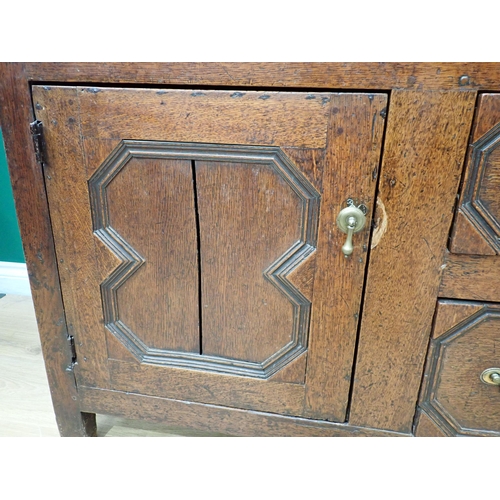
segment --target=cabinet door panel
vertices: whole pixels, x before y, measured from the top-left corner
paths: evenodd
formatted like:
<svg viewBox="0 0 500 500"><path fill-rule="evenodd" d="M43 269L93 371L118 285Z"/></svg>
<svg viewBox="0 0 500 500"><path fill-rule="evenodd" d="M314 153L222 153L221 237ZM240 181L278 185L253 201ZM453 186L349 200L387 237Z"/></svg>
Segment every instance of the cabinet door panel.
<svg viewBox="0 0 500 500"><path fill-rule="evenodd" d="M193 370L159 366L143 363L109 360L110 379L109 389L155 396L167 394L169 398L183 400L263 411L291 415L302 415L304 406L304 386L300 384L277 381L270 379L259 379L236 375L223 375L205 370Z"/></svg>
<svg viewBox="0 0 500 500"><path fill-rule="evenodd" d="M331 94L325 94L308 94L268 92L178 91L140 89L114 89L78 88L81 110L81 120L82 132L85 137L97 137L101 139L115 139L132 138L136 139L229 144L278 145L305 148L324 148L326 143Z"/></svg>
<svg viewBox="0 0 500 500"><path fill-rule="evenodd" d="M45 170L67 316L77 347L76 377L79 385L343 422L348 397L370 225L354 236L354 253L346 259L340 250L346 236L335 227L335 219L349 197L368 206L371 215L384 119L385 95L280 92L191 91L33 86L36 115L45 125L48 161Z"/></svg>
<svg viewBox="0 0 500 500"><path fill-rule="evenodd" d="M272 267L300 241L302 225L302 200L269 165L210 162L198 161L196 165L196 174L200 230L202 336L203 340L202 353L206 354L256 362L262 362L274 355L293 340L294 316L294 305L279 287L280 283L268 269ZM303 305L310 306L306 298Z"/></svg>
<svg viewBox="0 0 500 500"><path fill-rule="evenodd" d="M93 201L101 200L94 209L94 228L98 236L113 249L120 245L123 264L102 283L104 306L112 317L106 318L106 323L118 322L152 348L193 352L199 353L198 272L198 252L192 169L191 162L187 160L160 160L132 158L118 171L114 169L111 180L105 185L94 177L90 183L91 191L96 191Z"/></svg>

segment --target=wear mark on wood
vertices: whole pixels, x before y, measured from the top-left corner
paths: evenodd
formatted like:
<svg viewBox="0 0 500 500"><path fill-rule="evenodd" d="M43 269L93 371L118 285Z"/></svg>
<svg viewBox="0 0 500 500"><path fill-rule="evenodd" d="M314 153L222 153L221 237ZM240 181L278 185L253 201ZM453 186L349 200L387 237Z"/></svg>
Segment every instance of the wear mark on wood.
<svg viewBox="0 0 500 500"><path fill-rule="evenodd" d="M381 239L387 230L388 222L387 214L383 203L379 196L377 199L376 203L375 222L375 228L373 232L371 245L371 249L374 249L379 243Z"/></svg>

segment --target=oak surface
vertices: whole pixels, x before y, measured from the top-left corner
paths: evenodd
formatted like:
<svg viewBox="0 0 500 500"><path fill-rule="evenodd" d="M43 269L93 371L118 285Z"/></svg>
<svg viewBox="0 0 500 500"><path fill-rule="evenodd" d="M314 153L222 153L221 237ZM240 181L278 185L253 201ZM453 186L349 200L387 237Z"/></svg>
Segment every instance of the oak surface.
<svg viewBox="0 0 500 500"><path fill-rule="evenodd" d="M59 277L64 301L64 308L69 334L73 336L77 351L84 352L74 370L79 384L84 380L92 380L92 384L105 385L110 377L104 364L95 363L106 350L106 337L96 334L103 329L102 302L100 285L99 266L96 262L96 248L102 244L94 235L88 181L90 177L86 170L85 153L78 120L79 107L77 89L55 89L47 91L41 87L34 87L33 94L37 119L45 123L44 130L46 160L44 167L46 187L58 264ZM80 164L83 168L74 168L74 164Z"/></svg>
<svg viewBox="0 0 500 500"><path fill-rule="evenodd" d="M427 413L420 409L419 409L417 413L417 420L415 430L415 437L441 437L450 436L447 432L437 425L435 421L429 417Z"/></svg>
<svg viewBox="0 0 500 500"><path fill-rule="evenodd" d="M474 110L475 92L424 92L403 90L392 92L378 195L386 223L385 232L372 247L368 273L349 421L353 424L409 432L411 428L441 274L446 243L452 219L452 212Z"/></svg>
<svg viewBox="0 0 500 500"><path fill-rule="evenodd" d="M288 251L301 236L302 216L301 200L269 165L195 161L200 228L202 341L201 353L259 362L267 359L292 340L293 322L292 304L273 284L263 278L263 272Z"/></svg>
<svg viewBox="0 0 500 500"><path fill-rule="evenodd" d="M227 144L251 144L288 146L306 148L325 148L330 97L327 93L248 92L175 90L140 89L141 99L137 99L139 89L78 87L82 133L86 137L97 137L101 139L139 138L143 140L165 140L166 136L170 142L197 142Z"/></svg>
<svg viewBox="0 0 500 500"><path fill-rule="evenodd" d="M481 94L478 99L476 114L474 121L462 187L450 243L450 252L457 254L486 255L495 255L500 254L500 102L500 94Z"/></svg>
<svg viewBox="0 0 500 500"><path fill-rule="evenodd" d="M447 253L445 259L443 266L443 273L439 291L439 296L445 298L452 298L485 301L500 302L500 257L494 256L458 255Z"/></svg>
<svg viewBox="0 0 500 500"><path fill-rule="evenodd" d="M11 180L32 294L36 305L37 319L51 393L60 432L66 435L93 435L95 431L95 419L88 415L82 415L78 407L76 387L72 365L72 355L68 339L70 332L67 327L59 279L47 198L42 170L36 160L29 124L35 119L32 110L29 86L23 77L21 64L1 64L0 69L0 115Z"/></svg>
<svg viewBox="0 0 500 500"><path fill-rule="evenodd" d="M151 422L169 422L172 426L237 436L255 437L259 436L278 437L324 437L333 436L356 437L404 437L410 435L375 429L361 428L348 425L300 418L294 418L268 413L263 413L210 405L204 405L182 401L172 400L122 392L83 388L80 392L83 410L115 415L130 419L144 419Z"/></svg>
<svg viewBox="0 0 500 500"><path fill-rule="evenodd" d="M336 227L337 214L346 206L346 199L351 198L358 204L364 203L368 211L366 217L370 221L374 208L376 179L380 160L380 150L385 122L387 96L379 94L363 94L359 95L337 94L331 113L328 142L331 146L326 153L316 260L316 274L313 293L314 298L311 322L311 333L308 357L306 403L307 415L313 418L325 418L341 421L345 418L349 395L356 337L353 333L357 331L370 229L369 223L353 237L354 251L347 259L341 250L347 236Z"/></svg>
<svg viewBox="0 0 500 500"><path fill-rule="evenodd" d="M117 291L116 299L121 320L151 347L200 353L199 311L198 304L198 249L193 178L191 160L161 160L132 158L106 189L109 225L144 258L145 262Z"/></svg>
<svg viewBox="0 0 500 500"><path fill-rule="evenodd" d="M349 94L254 92L211 91L201 92L166 90L49 86L34 86L33 95L37 117L46 123L47 161L46 172L48 195L52 213L67 315L76 343L78 384L84 386L297 416L305 416L343 422L345 418L368 244L369 226L355 236L355 253L346 260L340 249L346 237L335 226L335 217L350 197L372 210L387 102L385 94ZM168 267L181 257L163 253L169 238L159 228L148 229L157 220L168 225L173 234L190 227L177 249L188 256L191 281L173 280L192 295L169 302L159 281L174 279ZM193 217L188 215L196 212L199 250L201 356L195 352L195 316L184 318L197 299L193 289ZM305 262L304 279L313 308L308 346L300 345L307 340L307 298L286 281L288 271L300 276L300 258ZM278 377L249 378L245 363L267 362L265 358L277 361ZM174 335L174 344L164 337L170 318L191 322L185 339ZM281 362L281 346L293 346L291 332L302 331L293 361ZM159 141L167 141L176 152L177 163L162 163L154 156L165 157L168 148ZM277 155L279 150L287 154L271 170L259 155ZM165 196L164 190L177 183L184 186ZM207 146L196 141L215 141L225 147ZM148 315L152 310L159 312L160 325ZM175 214L163 216L169 205L177 206ZM151 286L140 290L144 275ZM221 161L232 154L242 161ZM266 149L262 143L283 148ZM247 146L259 146L252 154ZM164 348L169 358L160 358ZM178 309L170 316L169 307ZM185 160L191 160L191 173ZM296 253L296 262L288 261Z"/></svg>
<svg viewBox="0 0 500 500"><path fill-rule="evenodd" d="M500 436L500 387L483 383L479 377L486 368L499 368L497 349L500 339L500 306L496 304L447 300L440 300L437 305L436 325L448 325L448 329L440 328L434 332L426 365L423 390L419 405L426 412L444 429L451 435L488 436Z"/></svg>
<svg viewBox="0 0 500 500"><path fill-rule="evenodd" d="M452 303L453 307L449 307L447 301L439 301L437 305L437 312L434 319L432 334L432 338L434 339L444 334L457 325L465 321L471 316L481 310L484 306L483 304L475 302L458 302Z"/></svg>
<svg viewBox="0 0 500 500"><path fill-rule="evenodd" d="M372 253L356 375L350 416L353 425L409 430L419 384L426 342L429 338L434 303L437 295L470 299L498 301L497 264L492 258L450 254L443 258L457 184L465 149L464 144L471 122L471 104L478 89L499 90L500 65L496 63L380 63L358 64L335 63L317 64L301 63L203 64L185 63L163 64L26 63L17 65L2 65L3 98L18 105L4 108L2 119L10 164L14 158L14 189L29 268L31 272L42 336L53 318L61 318L62 304L57 282L57 264L48 226L48 212L39 172L33 175L34 163L29 136L21 123L26 118L30 121L28 80L50 85L54 82L82 82L82 94L104 97L92 91L101 81L116 87L125 83L133 86L152 85L152 102L171 86L179 86L204 95L186 95L186 102L206 96L207 86L228 86L235 99L259 86L267 96L282 88L289 95L302 88L317 100L320 90L368 88L392 90L383 171L372 170L373 180L381 176L374 235L371 239ZM320 192L334 190L337 179L331 178L324 189L325 167L333 159L325 157L325 149L313 149L322 139L324 121L316 122L311 144L306 136L282 148ZM107 140L95 131L80 144L67 145L75 150L81 148L86 159L86 174L89 178L119 142L119 137L111 134ZM119 263L117 257L97 239L93 244L95 271L89 275L87 267L71 270L99 284ZM299 267L290 279L307 290L307 298L318 298L318 261L325 258L315 252L303 268ZM49 364L49 378L65 380L68 353L65 334L49 338L53 351L58 353ZM59 402L65 403L57 418L67 426L67 433L85 433L75 395L72 402L61 395ZM104 348L123 363L133 363L135 358L118 342L114 346L112 335L105 334L96 349ZM286 368L290 372L282 380L299 388L307 359L304 355ZM324 363L339 367L348 365L347 352L354 346L348 341ZM243 127L235 127L236 133L216 119L221 137L247 137ZM201 137L196 119L183 117L190 124L189 137ZM69 105L64 126L75 127L75 108ZM350 308L344 304L337 329L341 332ZM272 97L250 105L261 111L271 103ZM342 399L346 393L339 387L350 385L347 379L333 390ZM179 119L161 124L175 133ZM265 132L259 138L269 144L275 139ZM60 203L75 205L73 199L61 197ZM129 132L139 129L135 115ZM37 249L44 247L43 259L37 258ZM153 139L158 130L147 124ZM343 345L344 336L331 335ZM317 354L325 357L323 345ZM300 142L308 148L295 149ZM340 416L346 399L340 402ZM444 278L437 292L441 273ZM134 411L121 409L130 416ZM79 424L71 430L75 418ZM316 378L311 371L310 383ZM95 412L88 404L87 411Z"/></svg>
<svg viewBox="0 0 500 500"><path fill-rule="evenodd" d="M326 63L289 62L281 63L105 63L25 63L25 78L34 81L101 82L160 85L197 85L241 87L276 87L346 89L376 89L380 90L399 89L425 90L480 89L499 90L500 64L495 62L487 63L403 63L396 62L350 63Z"/></svg>

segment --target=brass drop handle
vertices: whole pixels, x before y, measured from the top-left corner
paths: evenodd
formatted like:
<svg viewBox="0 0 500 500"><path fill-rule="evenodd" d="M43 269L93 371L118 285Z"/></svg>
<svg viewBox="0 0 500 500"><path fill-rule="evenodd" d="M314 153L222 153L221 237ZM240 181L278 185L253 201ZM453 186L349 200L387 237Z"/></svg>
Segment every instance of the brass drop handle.
<svg viewBox="0 0 500 500"><path fill-rule="evenodd" d="M480 378L482 382L487 384L492 385L500 386L500 368L489 368L485 370L481 374Z"/></svg>
<svg viewBox="0 0 500 500"><path fill-rule="evenodd" d="M337 225L342 232L347 233L347 239L342 247L342 251L346 257L350 256L353 251L353 245L352 240L353 234L362 230L365 225L367 209L363 204L356 207L352 199L347 199L347 207L341 210L337 218Z"/></svg>

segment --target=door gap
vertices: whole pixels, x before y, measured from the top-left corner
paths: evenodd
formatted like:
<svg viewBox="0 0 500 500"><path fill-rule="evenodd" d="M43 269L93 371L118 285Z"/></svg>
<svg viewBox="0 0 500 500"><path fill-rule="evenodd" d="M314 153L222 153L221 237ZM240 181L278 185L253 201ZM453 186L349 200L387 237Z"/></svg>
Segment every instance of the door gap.
<svg viewBox="0 0 500 500"><path fill-rule="evenodd" d="M143 82L138 83L118 81L94 81L75 80L71 82L56 80L40 80L29 80L30 89L34 86L78 87L85 88L103 88L120 89L124 88L145 90L143 89L159 90L190 90L260 92L301 93L307 94L314 93L334 93L353 94L366 93L370 94L379 93L389 94L391 89L382 87L376 89L362 86L358 87L310 86L312 85L298 86L287 86L283 85L269 86L256 86L251 83L241 83L237 85L193 84L184 83L174 84Z"/></svg>
<svg viewBox="0 0 500 500"><path fill-rule="evenodd" d="M203 314L202 305L202 296L201 253L201 238L200 223L198 203L198 195L196 173L196 161L192 159L191 163L194 201L195 219L197 239L197 252L198 274L198 299L199 321L199 354L203 355L202 336L202 318Z"/></svg>

